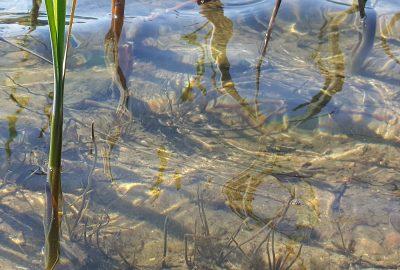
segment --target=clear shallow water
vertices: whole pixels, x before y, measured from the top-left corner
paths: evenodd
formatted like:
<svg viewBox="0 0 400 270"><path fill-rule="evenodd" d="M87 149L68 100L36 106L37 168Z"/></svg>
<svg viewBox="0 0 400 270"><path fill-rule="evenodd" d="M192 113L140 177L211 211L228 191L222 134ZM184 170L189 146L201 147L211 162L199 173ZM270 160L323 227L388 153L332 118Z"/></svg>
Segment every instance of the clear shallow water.
<svg viewBox="0 0 400 270"><path fill-rule="evenodd" d="M115 30L110 32L112 19L109 1L80 1L70 57L65 97L65 124L63 174L65 209L63 227L63 267L70 269L103 269L132 267L157 269L161 267L164 241L164 221L168 215L166 266L185 269L188 264L203 269L268 269L267 244L259 245L270 230L265 225L272 220L276 227L274 243L276 255L294 260L301 243L302 248L293 268L328 269L367 267L395 269L399 264L399 140L400 132L399 109L399 15L400 7L392 1L379 1L368 8L365 31L354 6L322 1L286 1L281 6L266 56L258 74L257 68L265 32L274 1L221 1L200 5L189 3L178 7L179 1L145 1L125 4L124 17L114 19ZM42 60L1 41L0 90L1 227L0 265L12 269L18 266L30 269L41 268L43 196L48 138L48 117L52 84L51 66ZM0 1L0 36L50 59L49 45L43 5L35 14L30 1L15 3ZM89 181L91 190L87 207L79 220L83 192ZM90 134L94 122L97 156ZM188 262L185 261L185 237L187 244ZM278 218L287 205L288 209L283 218ZM124 24L119 39L117 30ZM237 245L228 240L234 235Z"/></svg>

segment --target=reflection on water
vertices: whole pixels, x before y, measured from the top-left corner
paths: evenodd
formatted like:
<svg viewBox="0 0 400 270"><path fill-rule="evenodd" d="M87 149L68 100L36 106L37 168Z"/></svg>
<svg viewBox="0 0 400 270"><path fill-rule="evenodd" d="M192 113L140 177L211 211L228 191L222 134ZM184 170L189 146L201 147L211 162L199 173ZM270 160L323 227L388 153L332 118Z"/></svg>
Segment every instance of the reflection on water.
<svg viewBox="0 0 400 270"><path fill-rule="evenodd" d="M381 268L396 269L399 263L400 236L399 231L400 127L399 102L400 42L399 5L391 1L351 1L303 0L281 1L267 48L263 46L275 1L240 0L196 1L167 1L81 0L78 7L67 80L65 102L65 133L62 171L65 194L65 218L62 243L62 266L66 269L156 269L163 268L218 269L318 269ZM18 3L0 2L0 38L9 41L0 43L0 141L0 209L1 215L0 268L11 269L16 265L30 269L41 269L43 238L41 226L45 177L42 172L47 153L51 96L51 66L33 55L29 51L50 57L48 34L41 1L24 0Z"/></svg>
<svg viewBox="0 0 400 270"><path fill-rule="evenodd" d="M386 24L382 30L381 40L382 42L382 47L384 51L395 63L400 64L400 62L399 57L394 54L391 49L389 44L388 43L388 38L392 35L394 35L395 28L396 22L397 24L400 20L400 13L395 13L397 14L393 15L388 24Z"/></svg>
<svg viewBox="0 0 400 270"><path fill-rule="evenodd" d="M41 6L42 0L32 0L32 8L30 12L30 23L31 31L33 31L35 30L37 25L39 24L39 19L38 21L39 15L39 11Z"/></svg>
<svg viewBox="0 0 400 270"><path fill-rule="evenodd" d="M212 1L202 5L200 13L213 25L213 30L211 38L211 54L221 74L221 83L222 87L220 90L223 94L227 94L237 101L241 108L255 125L258 125L257 121L258 119L257 115L253 108L249 104L238 92L232 79L230 72L230 64L227 55L227 46L233 34L233 24L231 20L224 16L222 3L219 1Z"/></svg>
<svg viewBox="0 0 400 270"><path fill-rule="evenodd" d="M224 193L226 194L228 205L229 203L230 208L242 218L250 217L257 221L263 221L253 213L253 203L257 190L259 186L262 182L263 177L269 173L267 172L263 172L257 175L250 175L253 171L253 165L243 172L236 177L228 181L224 189Z"/></svg>
<svg viewBox="0 0 400 270"><path fill-rule="evenodd" d="M247 117L247 119L255 126L259 126L258 117L256 113L246 100L246 99L241 96L237 90L230 74L230 64L227 55L227 46L233 34L233 24L231 20L224 15L223 4L219 1L210 1L200 5L200 14L205 17L212 26L212 30L205 35L205 42L210 34L210 45L209 47L211 54L213 60L220 73L220 87L213 85L221 95L230 95L240 106L240 108ZM207 91L204 85L200 82L204 74L205 67L204 63L205 48L200 43L193 41L193 37L196 37L195 32L185 37L193 44L199 47L203 56L198 61L196 71L197 74L194 79L190 81L188 86L184 90L182 96L182 100L187 100L193 86L198 87L205 96ZM200 27L196 32L200 30Z"/></svg>
<svg viewBox="0 0 400 270"><path fill-rule="evenodd" d="M127 123L131 117L130 113L127 107L129 100L129 92L127 84L127 79L129 79L130 66L132 65L132 44L124 43L124 37L121 43L121 38L124 21L125 0L112 0L111 24L110 29L106 35L104 44L105 50L105 58L106 64L109 68L112 75L112 80L111 91L115 91L115 89L119 91L119 101L114 122L110 128L110 132L107 136L107 146L103 149L104 171L112 181L113 180L110 162L110 155L113 148L119 139Z"/></svg>
<svg viewBox="0 0 400 270"><path fill-rule="evenodd" d="M8 139L5 144L5 148L8 160L11 156L11 148L10 146L13 141L17 136L16 124L18 117L17 119L17 115L21 112L17 110L16 115L10 116L7 117L8 121L9 138Z"/></svg>
<svg viewBox="0 0 400 270"><path fill-rule="evenodd" d="M202 45L201 43L197 41L197 35L196 33L208 24L204 24L204 25L195 31L189 34L183 36L182 39L188 42L188 44L198 47L200 51L200 55L196 63L196 76L189 81L185 87L182 92L181 99L183 102L188 101L193 101L194 97L193 96L193 88L197 88L201 91L203 95L207 95L207 89L202 83L202 81L205 71L206 46ZM205 43L207 41L212 32L213 31L209 31L204 37Z"/></svg>
<svg viewBox="0 0 400 270"><path fill-rule="evenodd" d="M160 185L162 185L165 180L164 177L164 173L167 168L168 160L170 155L166 149L164 148L166 147L160 147L157 151L157 156L159 157L160 161L158 172L157 176L155 177L154 182L150 190L152 195L154 198L154 200L158 198L161 192Z"/></svg>
<svg viewBox="0 0 400 270"><path fill-rule="evenodd" d="M10 94L8 98L11 101L17 106L17 109L11 114L7 116L6 117L8 124L8 138L5 143L5 148L7 159L7 161L10 161L12 152L12 148L11 145L16 138L17 138L18 134L16 126L17 124L19 114L29 105L29 97L26 96L22 94L17 93L17 90L15 86L13 86ZM15 82L13 79L9 77L9 78L14 84Z"/></svg>
<svg viewBox="0 0 400 270"><path fill-rule="evenodd" d="M319 36L320 42L314 57L314 60L322 76L326 78L322 90L312 97L311 101L299 105L292 110L296 111L304 107L308 110L300 119L294 121L300 124L318 115L329 102L334 95L342 90L345 80L345 57L340 47L339 30L340 24L344 23L343 21L348 15L353 13L357 10L357 6L354 5L347 10L334 15L326 21L320 31ZM328 49L328 56L323 56L324 49L323 45L327 45ZM322 39L327 38L329 44L325 44Z"/></svg>
<svg viewBox="0 0 400 270"><path fill-rule="evenodd" d="M213 26L213 30L211 36L211 45L210 49L211 51L211 55L221 73L221 82L224 87L227 85L233 84L232 79L230 73L230 65L229 61L227 57L227 45L231 38L233 33L233 24L231 20L225 16L224 17L223 4L219 1L211 1L205 4L200 5L200 14L206 18Z"/></svg>

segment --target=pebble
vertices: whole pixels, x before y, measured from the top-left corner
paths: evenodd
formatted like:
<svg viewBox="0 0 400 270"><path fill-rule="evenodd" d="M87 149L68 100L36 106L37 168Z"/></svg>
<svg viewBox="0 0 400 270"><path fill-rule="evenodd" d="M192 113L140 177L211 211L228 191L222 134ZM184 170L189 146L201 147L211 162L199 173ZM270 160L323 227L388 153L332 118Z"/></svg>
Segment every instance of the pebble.
<svg viewBox="0 0 400 270"><path fill-rule="evenodd" d="M395 249L400 248L400 234L396 232L391 232L387 234L386 233L383 245L389 250L391 250Z"/></svg>
<svg viewBox="0 0 400 270"><path fill-rule="evenodd" d="M356 255L359 256L366 255L364 256L373 255L381 255L385 253L384 248L377 242L373 240L365 238L361 238L356 240L356 248L355 246Z"/></svg>
<svg viewBox="0 0 400 270"><path fill-rule="evenodd" d="M396 213L391 213L393 214L390 214L389 218L389 222L396 231L400 233L400 214Z"/></svg>
<svg viewBox="0 0 400 270"><path fill-rule="evenodd" d="M73 61L70 62L73 62L76 67L79 67L84 65L88 62L86 58L83 54L81 54L75 53L77 54L72 54L71 57Z"/></svg>

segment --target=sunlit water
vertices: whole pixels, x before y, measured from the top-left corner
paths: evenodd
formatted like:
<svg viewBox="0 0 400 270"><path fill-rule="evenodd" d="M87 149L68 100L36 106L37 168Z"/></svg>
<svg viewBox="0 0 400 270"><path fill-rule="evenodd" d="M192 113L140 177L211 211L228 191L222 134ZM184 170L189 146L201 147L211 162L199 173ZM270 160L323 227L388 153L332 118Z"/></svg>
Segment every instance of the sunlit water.
<svg viewBox="0 0 400 270"><path fill-rule="evenodd" d="M361 19L357 6L348 1L284 0L279 10L265 57L261 57L264 39L274 1L245 0L213 1L201 5L180 1L126 1L124 12L112 15L110 1L79 1L74 28L66 78L63 167L64 212L61 269L157 269L163 268L232 269L269 269L268 256L274 249L276 269L284 269L290 265L295 269L397 268L400 263L400 112L400 3L384 0L367 2L366 18ZM41 269L44 240L42 224L46 164L49 136L48 122L51 105L52 69L50 64L29 52L21 50L9 43L18 44L47 59L51 58L44 4L35 7L31 1L0 1L0 201L0 269ZM164 238L166 234L167 257L163 260ZM91 123L94 123L95 141L91 136Z"/></svg>

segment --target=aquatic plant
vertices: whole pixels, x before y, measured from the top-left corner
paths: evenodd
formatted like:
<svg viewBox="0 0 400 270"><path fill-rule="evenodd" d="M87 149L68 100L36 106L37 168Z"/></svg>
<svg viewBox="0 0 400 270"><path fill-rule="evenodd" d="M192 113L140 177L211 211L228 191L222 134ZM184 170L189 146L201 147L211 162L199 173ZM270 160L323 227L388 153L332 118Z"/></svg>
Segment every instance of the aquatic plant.
<svg viewBox="0 0 400 270"><path fill-rule="evenodd" d="M59 260L60 248L59 238L62 213L61 208L62 199L61 180L61 166L63 119L63 102L66 62L70 32L72 28L74 11L76 6L76 0L73 0L68 35L65 35L66 13L66 0L45 0L52 47L52 54L54 74L54 88L53 103L50 127L50 144L46 191L46 208L44 224L45 236L45 269L54 269Z"/></svg>

